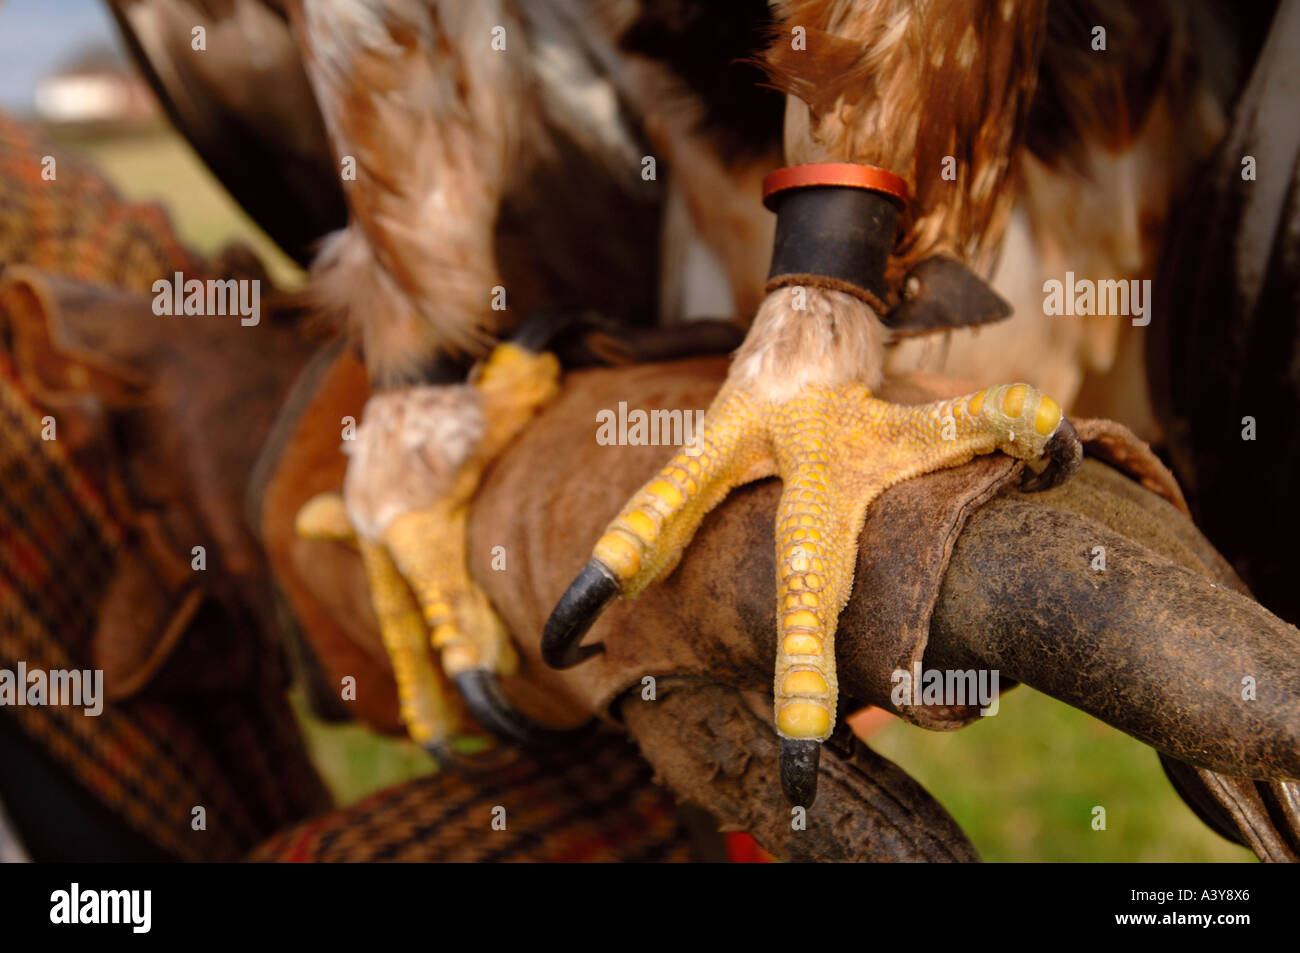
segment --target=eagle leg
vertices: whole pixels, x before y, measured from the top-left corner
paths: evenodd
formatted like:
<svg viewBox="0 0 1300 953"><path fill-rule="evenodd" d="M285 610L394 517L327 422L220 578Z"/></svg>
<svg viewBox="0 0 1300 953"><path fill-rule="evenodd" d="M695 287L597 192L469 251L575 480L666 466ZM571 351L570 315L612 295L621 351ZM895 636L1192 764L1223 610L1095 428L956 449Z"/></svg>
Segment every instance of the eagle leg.
<svg viewBox="0 0 1300 953"><path fill-rule="evenodd" d="M914 407L877 400L863 382L805 386L776 397L740 382L734 369L705 417L700 440L682 450L630 500L596 544L591 561L549 618L543 640L548 662L580 661L593 648L575 646L614 590L628 599L671 572L706 514L736 486L764 476L779 475L784 485L776 519L777 617L774 722L782 743L782 779L786 797L808 807L816 792L817 746L833 732L837 699L834 640L838 617L851 592L858 540L870 504L887 488L901 481L998 451L1042 467L1030 477L1031 488L1044 489L1065 479L1080 465L1082 447L1057 403L1026 384L1000 385L957 398Z"/></svg>
<svg viewBox="0 0 1300 953"><path fill-rule="evenodd" d="M574 732L538 726L511 704L496 679L514 672L519 661L504 627L482 590L471 579L467 556L467 507L487 466L558 389L559 365L555 357L507 343L499 345L467 384L424 388L424 402L412 406L401 391L372 401L351 452L362 477L350 492L323 494L310 500L297 515L297 532L310 539L358 540L376 616L397 683L402 719L411 738L444 759L465 721L465 709L482 727L508 741L538 748L574 737ZM462 450L456 434L426 434L418 428L432 417L443 420L459 415L467 421L468 443ZM448 690L447 679L455 683L460 696ZM394 458L407 451L406 462Z"/></svg>

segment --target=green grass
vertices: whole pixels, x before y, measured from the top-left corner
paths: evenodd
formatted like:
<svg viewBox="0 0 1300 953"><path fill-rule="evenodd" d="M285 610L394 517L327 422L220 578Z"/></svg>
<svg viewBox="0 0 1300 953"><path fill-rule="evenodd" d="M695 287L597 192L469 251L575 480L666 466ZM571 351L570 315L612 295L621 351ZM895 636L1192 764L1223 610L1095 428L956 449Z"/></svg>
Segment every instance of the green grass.
<svg viewBox="0 0 1300 953"><path fill-rule="evenodd" d="M50 136L56 146L82 153L105 174L124 197L135 201L158 201L167 208L177 233L188 246L208 256L216 256L228 242L238 240L249 244L266 266L273 281L282 288L299 288L306 279L301 269L271 241L232 199L186 142L164 125L133 133L87 137L82 134L54 131Z"/></svg>
<svg viewBox="0 0 1300 953"><path fill-rule="evenodd" d="M1164 777L1153 750L1082 713L1021 686L1004 698L998 715L955 733L928 732L897 722L871 737L872 746L908 770L953 813L987 861L1250 861L1253 855L1210 832L1182 803ZM213 255L232 239L247 240L264 259L279 284L297 286L303 273L271 244L208 173L194 153L175 135L164 128L139 135L62 141L63 146L82 149L129 198L160 200L171 214L181 237L198 250ZM293 700L313 758L340 804L349 804L382 787L432 772L436 766L422 749L406 741L383 738L358 725L328 726L312 718L296 695ZM1092 808L1105 806L1107 830L1092 830Z"/></svg>
<svg viewBox="0 0 1300 953"><path fill-rule="evenodd" d="M910 772L949 810L987 861L1253 861L1253 854L1210 831L1183 803L1164 776L1154 750L1082 712L1022 686L1004 695L998 713L958 732L932 732L896 721L869 738L869 745ZM1094 806L1105 807L1106 830L1092 830Z"/></svg>
<svg viewBox="0 0 1300 953"><path fill-rule="evenodd" d="M436 772L437 765L424 749L409 740L383 737L357 723L337 725L321 722L311 715L301 691L290 691L290 701L304 735L310 756L339 805L351 804L382 788Z"/></svg>

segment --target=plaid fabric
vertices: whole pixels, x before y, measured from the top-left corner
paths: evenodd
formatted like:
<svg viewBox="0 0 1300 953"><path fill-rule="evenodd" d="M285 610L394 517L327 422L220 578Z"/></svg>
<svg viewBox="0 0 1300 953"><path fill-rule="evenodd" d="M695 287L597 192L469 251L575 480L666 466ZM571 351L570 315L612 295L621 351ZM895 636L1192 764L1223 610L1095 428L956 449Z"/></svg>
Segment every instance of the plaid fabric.
<svg viewBox="0 0 1300 953"><path fill-rule="evenodd" d="M190 698L152 699L147 691L121 704L106 704L100 717L86 717L80 708L25 706L6 709L0 716L9 717L78 783L151 842L185 860L235 859L273 831L321 808L328 798L309 762L284 695L285 673L275 647L253 634L257 679L236 693L206 693ZM42 409L21 388L7 348L0 345L0 667L50 670L92 668L91 642L98 620L98 609L123 549L133 542L105 499L106 473L87 473L69 460L58 442L41 439ZM65 276L146 291L157 277L179 270L201 275L212 270L180 245L158 206L123 203L101 177L67 157L59 157L53 182L40 176L46 150L27 129L0 116L0 265L24 262ZM196 805L206 808L206 831L192 831L191 812Z"/></svg>
<svg viewBox="0 0 1300 953"><path fill-rule="evenodd" d="M691 845L667 794L652 783L650 769L633 746L620 737L599 735L586 744L542 760L524 756L490 776L467 778L451 771L386 789L347 809L321 816L274 837L251 854L250 860L288 862L614 862L688 861L694 859ZM492 821L504 809L504 830L493 829Z"/></svg>
<svg viewBox="0 0 1300 953"><path fill-rule="evenodd" d="M165 212L157 203L125 203L105 179L84 163L69 155L55 155L33 130L0 114L0 264L24 263L64 276L132 290L149 290L153 281L177 270L199 273L209 269L176 238ZM47 157L55 160L53 179L47 177Z"/></svg>

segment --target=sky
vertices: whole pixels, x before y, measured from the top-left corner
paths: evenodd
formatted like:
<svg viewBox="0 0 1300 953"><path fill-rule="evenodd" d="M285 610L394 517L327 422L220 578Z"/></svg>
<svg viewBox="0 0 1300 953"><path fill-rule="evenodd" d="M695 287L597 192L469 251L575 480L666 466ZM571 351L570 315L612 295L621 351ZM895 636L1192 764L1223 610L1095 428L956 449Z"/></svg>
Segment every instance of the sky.
<svg viewBox="0 0 1300 953"><path fill-rule="evenodd" d="M0 0L0 108L17 113L28 113L32 109L34 90L39 78L71 59L88 47L109 42L120 49L121 45L114 25L103 0Z"/></svg>

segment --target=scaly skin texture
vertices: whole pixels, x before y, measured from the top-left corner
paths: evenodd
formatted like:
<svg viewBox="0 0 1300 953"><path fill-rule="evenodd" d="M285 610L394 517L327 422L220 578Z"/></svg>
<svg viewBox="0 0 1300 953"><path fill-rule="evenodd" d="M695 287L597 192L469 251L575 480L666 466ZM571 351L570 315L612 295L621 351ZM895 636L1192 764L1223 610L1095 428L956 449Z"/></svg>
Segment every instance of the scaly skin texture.
<svg viewBox="0 0 1300 953"><path fill-rule="evenodd" d="M778 649L774 682L776 726L782 738L824 741L832 734L837 699L833 640L839 616L850 594L858 540L870 503L892 484L939 469L956 466L995 449L1025 460L1037 460L1063 421L1058 404L1026 384L1002 385L959 398L913 407L895 405L874 398L864 383L807 387L785 400L761 400L732 379L722 388L709 411L697 446L685 448L632 498L595 546L594 555L619 581L622 596L633 597L672 570L706 513L738 485L775 473L785 484L777 516Z"/></svg>
<svg viewBox="0 0 1300 953"><path fill-rule="evenodd" d="M558 393L559 364L552 354L533 354L509 343L497 346L469 384L440 387L438 408L447 415L462 412L483 424L482 431L464 460L434 458L429 466L403 468L402 462L378 453L375 466L428 475L414 487L409 479L374 492L378 480L366 479L367 494L352 508L336 492L315 497L298 512L297 529L306 538L359 542L376 616L397 683L402 718L412 739L424 745L442 745L465 726L465 714L445 678L476 668L507 676L515 670L518 658L500 621L483 592L471 581L466 552L467 510L486 467L539 410ZM437 455L440 448L421 443L409 449L424 455ZM442 670L434 664L428 645L437 650ZM399 422L397 447L405 447ZM359 430L358 443L368 438Z"/></svg>
<svg viewBox="0 0 1300 953"><path fill-rule="evenodd" d="M442 743L461 722L461 713L454 705L446 682L427 650L428 634L420 607L384 546L362 541L360 549L371 592L372 604L397 685L400 715L411 739L423 745Z"/></svg>

